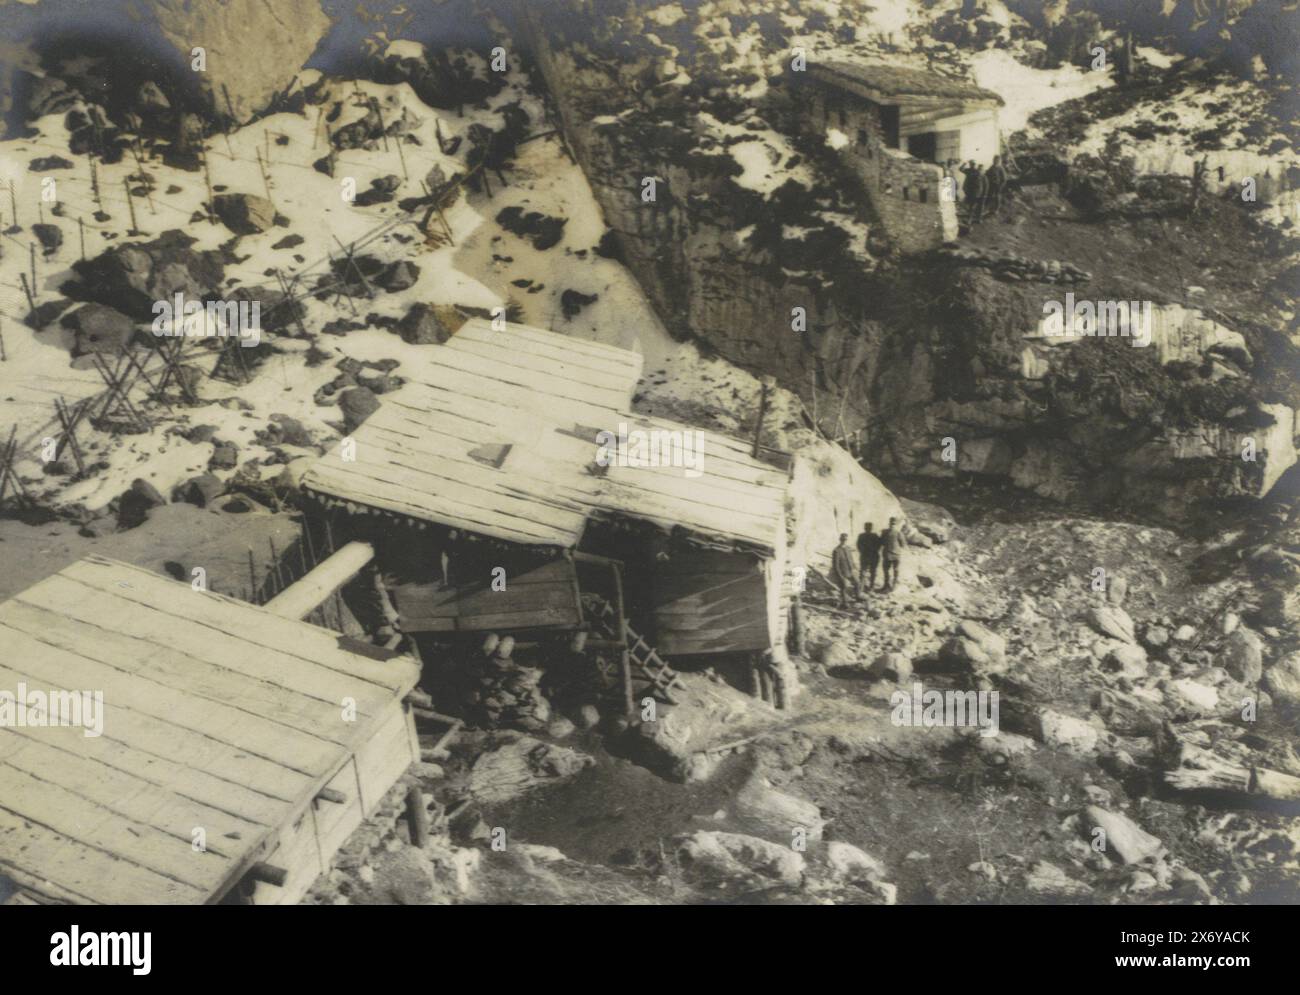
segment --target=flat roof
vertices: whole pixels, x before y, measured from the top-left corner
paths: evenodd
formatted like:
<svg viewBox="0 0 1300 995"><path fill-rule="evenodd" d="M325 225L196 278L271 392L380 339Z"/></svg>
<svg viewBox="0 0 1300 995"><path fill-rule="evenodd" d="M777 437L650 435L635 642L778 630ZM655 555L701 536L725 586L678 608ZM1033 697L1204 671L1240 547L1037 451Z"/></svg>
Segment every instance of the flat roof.
<svg viewBox="0 0 1300 995"><path fill-rule="evenodd" d="M947 98L969 103L980 102L997 105L1005 104L1003 99L995 92L982 88L971 82L947 77L923 70L899 66L832 61L815 63L808 68L813 76L827 82L860 92L876 102L889 104L906 102L907 98Z"/></svg>
<svg viewBox="0 0 1300 995"><path fill-rule="evenodd" d="M410 657L392 655L304 622L281 618L256 605L204 591L127 564L91 555L0 604L0 642L7 648L0 670L0 691L50 694L51 690L102 693L102 735L88 737L78 726L0 726L0 873L26 891L59 902L113 904L191 904L217 900L259 860L280 829L303 813L322 788L373 733L385 707L414 687L420 669ZM345 698L356 702L355 722L343 719ZM206 837L203 851L192 846L198 827Z"/></svg>
<svg viewBox="0 0 1300 995"><path fill-rule="evenodd" d="M444 345L430 348L429 363L403 370L409 384L383 398L381 405L353 435L356 459L345 460L338 450L316 463L304 477L303 488L327 499L349 502L516 543L576 547L590 518L621 514L669 530L677 527L769 555L784 541L784 499L788 474L752 456L747 443L670 421L645 417L627 411L641 370L641 357L634 352L515 324L498 332L484 321L469 322ZM673 433L700 446L700 465L596 465L598 432L619 433L621 425L633 432Z"/></svg>

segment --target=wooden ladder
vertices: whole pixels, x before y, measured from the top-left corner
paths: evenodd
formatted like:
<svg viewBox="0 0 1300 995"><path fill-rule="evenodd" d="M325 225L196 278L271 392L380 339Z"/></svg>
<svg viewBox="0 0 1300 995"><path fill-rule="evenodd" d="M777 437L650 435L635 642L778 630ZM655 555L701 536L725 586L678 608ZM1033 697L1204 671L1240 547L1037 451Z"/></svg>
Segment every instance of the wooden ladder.
<svg viewBox="0 0 1300 995"><path fill-rule="evenodd" d="M687 691L678 674L657 652L652 646L625 621L623 625L624 633L621 641L626 645L633 672L633 680L649 687L654 695L664 702L670 704L678 704L678 699L673 695L674 690ZM607 600L587 593L584 597L584 611L600 628L605 636L618 641L617 624L617 613Z"/></svg>
<svg viewBox="0 0 1300 995"><path fill-rule="evenodd" d="M686 693L686 688L677 672L658 655L657 651L638 634L625 621L624 626L631 661L634 667L634 679L639 678L650 686L652 693L666 703L677 704L678 700L673 693L675 689Z"/></svg>

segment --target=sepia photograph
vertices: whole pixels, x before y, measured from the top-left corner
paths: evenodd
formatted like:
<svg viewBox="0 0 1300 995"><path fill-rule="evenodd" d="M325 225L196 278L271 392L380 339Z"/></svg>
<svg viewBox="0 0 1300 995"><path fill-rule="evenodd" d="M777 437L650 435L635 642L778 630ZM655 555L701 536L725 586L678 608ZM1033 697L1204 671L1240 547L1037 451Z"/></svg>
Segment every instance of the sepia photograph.
<svg viewBox="0 0 1300 995"><path fill-rule="evenodd" d="M1091 951L1100 968L1250 969L1245 920L1192 908L1300 903L1300 2L1296 0L0 0L0 904L40 925L34 962L147 975L164 917L129 918L127 905L1014 907L1111 906ZM880 942L917 930L883 907L870 913ZM247 910L220 926L239 936L265 931ZM315 912L322 938L357 929Z"/></svg>

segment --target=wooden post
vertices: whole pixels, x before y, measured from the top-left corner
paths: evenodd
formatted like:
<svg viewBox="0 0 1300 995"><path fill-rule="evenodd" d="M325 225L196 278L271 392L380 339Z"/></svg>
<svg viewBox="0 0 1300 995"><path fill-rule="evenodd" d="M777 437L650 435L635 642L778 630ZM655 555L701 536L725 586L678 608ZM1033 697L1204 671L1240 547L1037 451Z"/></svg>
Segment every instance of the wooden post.
<svg viewBox="0 0 1300 995"><path fill-rule="evenodd" d="M255 881L282 888L288 880L288 870L265 862L260 862L253 864L247 875Z"/></svg>
<svg viewBox="0 0 1300 995"><path fill-rule="evenodd" d="M752 452L754 459L759 456L762 432L769 401L769 394L775 383L774 379L770 376L764 376L761 383L761 391L758 415L755 429Z"/></svg>
<svg viewBox="0 0 1300 995"><path fill-rule="evenodd" d="M378 99L372 96L369 99L370 106L374 111L379 121L384 150L388 152L388 141L383 116L379 106Z"/></svg>
<svg viewBox="0 0 1300 995"><path fill-rule="evenodd" d="M795 593L792 597L790 605L790 640L792 652L801 657L806 656L806 646L801 594Z"/></svg>
<svg viewBox="0 0 1300 995"><path fill-rule="evenodd" d="M0 321L0 361L7 361L7 356L5 350L3 335L3 323Z"/></svg>
<svg viewBox="0 0 1300 995"><path fill-rule="evenodd" d="M251 588L249 602L256 604L261 603L258 597L260 585L257 576L253 550L249 547L248 554L248 563L249 567Z"/></svg>
<svg viewBox="0 0 1300 995"><path fill-rule="evenodd" d="M270 551L272 572L275 579L277 595L283 591L285 587L280 565L280 560L272 535L268 539Z"/></svg>
<svg viewBox="0 0 1300 995"><path fill-rule="evenodd" d="M132 149L137 166L141 176L141 181L146 191L147 201L150 207L151 215L156 215L156 210L153 203L151 190L148 176L145 169L142 157L140 153L140 140L137 135L136 141Z"/></svg>
<svg viewBox="0 0 1300 995"><path fill-rule="evenodd" d="M129 181L124 178L123 182L130 214L131 229L129 234L141 234L138 228L134 207L133 198L130 190Z"/></svg>
<svg viewBox="0 0 1300 995"><path fill-rule="evenodd" d="M32 291L25 273L20 273L19 275L23 290L27 299L30 311L33 313L36 311L36 307Z"/></svg>
<svg viewBox="0 0 1300 995"><path fill-rule="evenodd" d="M34 293L38 285L37 280L35 244L29 241L29 261L31 281L31 285Z"/></svg>
<svg viewBox="0 0 1300 995"><path fill-rule="evenodd" d="M18 221L16 207L15 183L11 178L9 185L9 190L11 206L11 213L13 217L13 226L18 227Z"/></svg>
<svg viewBox="0 0 1300 995"><path fill-rule="evenodd" d="M350 580L375 557L374 548L368 543L350 542L265 603L266 609L285 618L300 619L330 598L333 592Z"/></svg>
<svg viewBox="0 0 1300 995"><path fill-rule="evenodd" d="M261 150L257 148L256 152L259 169L262 177L267 198L272 203L273 209L275 206L274 199L271 191L269 178L266 165L262 156Z"/></svg>
<svg viewBox="0 0 1300 995"><path fill-rule="evenodd" d="M80 252L81 260L84 261L86 257L85 252L84 223L83 219L78 215L79 236L80 244Z"/></svg>
<svg viewBox="0 0 1300 995"><path fill-rule="evenodd" d="M425 805L423 793L418 786L414 786L409 789L406 798L406 812L411 844L422 849L428 841L429 831L428 813Z"/></svg>
<svg viewBox="0 0 1300 995"><path fill-rule="evenodd" d="M635 705L633 693L630 650L627 644L627 625L625 613L623 586L620 566L616 563L611 563L615 586L617 618L617 637L621 645L620 656L620 671L624 695L625 713L630 719L635 713Z"/></svg>
<svg viewBox="0 0 1300 995"><path fill-rule="evenodd" d="M96 161L92 156L90 160L92 191L98 209L101 213L103 209L102 199L98 179L97 165Z"/></svg>
<svg viewBox="0 0 1300 995"><path fill-rule="evenodd" d="M209 164L206 147L203 148L202 161L207 197L205 206L208 219L210 223L215 224L216 220L214 205L214 199Z"/></svg>
<svg viewBox="0 0 1300 995"><path fill-rule="evenodd" d="M404 181L409 181L409 176L402 146L403 140L401 135L397 135L395 138Z"/></svg>

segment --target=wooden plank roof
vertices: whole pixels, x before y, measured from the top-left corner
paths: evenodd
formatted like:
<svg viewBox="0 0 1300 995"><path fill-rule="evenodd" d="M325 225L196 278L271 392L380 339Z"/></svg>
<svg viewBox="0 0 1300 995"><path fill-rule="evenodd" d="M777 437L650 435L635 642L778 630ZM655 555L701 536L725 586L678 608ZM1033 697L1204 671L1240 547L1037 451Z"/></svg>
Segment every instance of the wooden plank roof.
<svg viewBox="0 0 1300 995"><path fill-rule="evenodd" d="M832 61L816 63L810 67L810 74L821 81L858 93L878 103L885 104L905 103L910 98L942 98L995 106L1004 104L1004 100L996 93L968 81L947 77L923 70L899 66Z"/></svg>
<svg viewBox="0 0 1300 995"><path fill-rule="evenodd" d="M428 364L404 371L409 384L384 398L381 405L354 434L355 460L332 452L309 469L302 486L318 495L518 543L576 547L590 516L621 515L650 522L664 529L682 528L769 555L784 539L783 511L787 474L751 456L746 443L676 423L628 412L642 360L635 352L522 326L495 332L487 322L470 322L444 345L431 350ZM621 425L632 431L683 433L704 447L701 466L596 466L598 432L618 433Z"/></svg>
<svg viewBox="0 0 1300 995"><path fill-rule="evenodd" d="M369 735L384 706L414 687L419 667L407 657L390 657L311 624L283 619L249 603L206 592L127 564L91 555L0 604L0 641L8 651L0 665L0 690L102 692L102 735L89 737L81 727L0 726L0 873L29 891L73 903L178 904L214 901L243 876L281 826L295 819ZM356 721L343 719L344 699L356 701ZM195 828L205 831L206 850L192 847Z"/></svg>

